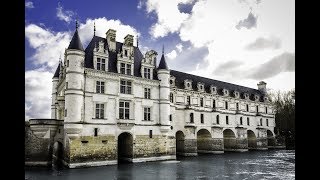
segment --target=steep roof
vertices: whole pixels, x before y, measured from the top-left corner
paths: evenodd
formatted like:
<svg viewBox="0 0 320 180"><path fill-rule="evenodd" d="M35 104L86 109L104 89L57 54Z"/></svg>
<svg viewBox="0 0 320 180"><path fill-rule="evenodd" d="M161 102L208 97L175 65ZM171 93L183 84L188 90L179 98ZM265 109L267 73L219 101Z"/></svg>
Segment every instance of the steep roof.
<svg viewBox="0 0 320 180"><path fill-rule="evenodd" d="M59 63L57 68L54 74L53 78L58 77L59 77L60 67L60 63Z"/></svg>
<svg viewBox="0 0 320 180"><path fill-rule="evenodd" d="M84 51L84 49L81 42L77 29L76 30L68 47L68 49L75 49L79 50Z"/></svg>
<svg viewBox="0 0 320 180"><path fill-rule="evenodd" d="M164 69L169 70L168 66L165 59L164 54L162 54L161 59L159 64L158 69Z"/></svg>

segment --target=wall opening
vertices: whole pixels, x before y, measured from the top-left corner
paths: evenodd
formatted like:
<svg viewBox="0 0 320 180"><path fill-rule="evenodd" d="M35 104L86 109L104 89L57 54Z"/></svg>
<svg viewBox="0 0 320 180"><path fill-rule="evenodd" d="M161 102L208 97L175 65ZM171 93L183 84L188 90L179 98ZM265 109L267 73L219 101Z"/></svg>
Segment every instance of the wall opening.
<svg viewBox="0 0 320 180"><path fill-rule="evenodd" d="M55 169L62 169L63 167L63 144L60 142L55 142L53 146L52 161L52 167Z"/></svg>
<svg viewBox="0 0 320 180"><path fill-rule="evenodd" d="M248 147L249 149L253 149L257 148L257 139L253 131L251 130L247 130Z"/></svg>
<svg viewBox="0 0 320 180"><path fill-rule="evenodd" d="M184 143L185 137L183 132L181 131L177 131L176 134L176 154L178 155L182 155L184 152Z"/></svg>
<svg viewBox="0 0 320 180"><path fill-rule="evenodd" d="M272 132L269 130L267 130L267 136L268 142L268 146L274 146L275 144L275 137L274 137Z"/></svg>
<svg viewBox="0 0 320 180"><path fill-rule="evenodd" d="M236 149L236 139L235 135L233 131L229 129L225 129L223 132L224 149L225 150L229 150Z"/></svg>
<svg viewBox="0 0 320 180"><path fill-rule="evenodd" d="M132 162L133 154L133 138L131 134L124 132L126 133L121 133L118 137L118 163L125 163Z"/></svg>
<svg viewBox="0 0 320 180"><path fill-rule="evenodd" d="M205 129L202 129L197 132L197 149L198 153L204 153L208 151L211 151L212 148L211 147L212 138L210 133L209 131Z"/></svg>

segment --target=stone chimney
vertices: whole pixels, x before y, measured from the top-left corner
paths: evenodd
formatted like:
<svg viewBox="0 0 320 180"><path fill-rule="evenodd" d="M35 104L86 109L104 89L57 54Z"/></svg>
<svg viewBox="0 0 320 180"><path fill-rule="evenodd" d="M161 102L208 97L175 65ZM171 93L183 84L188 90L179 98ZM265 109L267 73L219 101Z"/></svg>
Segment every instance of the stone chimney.
<svg viewBox="0 0 320 180"><path fill-rule="evenodd" d="M133 46L133 36L129 34L125 36L124 40L124 44L128 46Z"/></svg>
<svg viewBox="0 0 320 180"><path fill-rule="evenodd" d="M106 37L108 45L110 51L115 51L116 49L116 31L113 29L109 29L106 33Z"/></svg>
<svg viewBox="0 0 320 180"><path fill-rule="evenodd" d="M262 92L264 94L266 94L266 83L264 81L260 81L257 85L258 86L258 90Z"/></svg>

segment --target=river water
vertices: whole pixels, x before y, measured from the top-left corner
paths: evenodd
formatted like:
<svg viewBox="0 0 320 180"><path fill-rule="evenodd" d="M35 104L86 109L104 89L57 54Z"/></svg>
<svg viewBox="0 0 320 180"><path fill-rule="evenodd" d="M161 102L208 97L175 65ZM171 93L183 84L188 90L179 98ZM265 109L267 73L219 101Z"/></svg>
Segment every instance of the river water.
<svg viewBox="0 0 320 180"><path fill-rule="evenodd" d="M218 155L200 155L196 157L180 157L176 160L128 164L123 164L99 167L95 167L78 169L69 169L55 170L43 168L25 168L25 179L32 180L98 180L119 179L123 180L130 179L139 180L150 179L154 180L159 179L243 179L295 179L295 150L268 150L266 151L232 152L228 152Z"/></svg>

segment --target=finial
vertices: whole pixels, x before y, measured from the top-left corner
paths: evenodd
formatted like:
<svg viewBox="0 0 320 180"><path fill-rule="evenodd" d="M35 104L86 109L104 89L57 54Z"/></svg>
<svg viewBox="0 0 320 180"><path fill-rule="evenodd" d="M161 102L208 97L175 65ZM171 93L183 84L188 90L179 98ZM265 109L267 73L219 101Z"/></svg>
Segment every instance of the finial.
<svg viewBox="0 0 320 180"><path fill-rule="evenodd" d="M76 29L78 29L78 17L76 20Z"/></svg>
<svg viewBox="0 0 320 180"><path fill-rule="evenodd" d="M163 44L162 50L162 54L164 54L164 46Z"/></svg>
<svg viewBox="0 0 320 180"><path fill-rule="evenodd" d="M94 37L95 35L96 29L95 22L94 20Z"/></svg>

